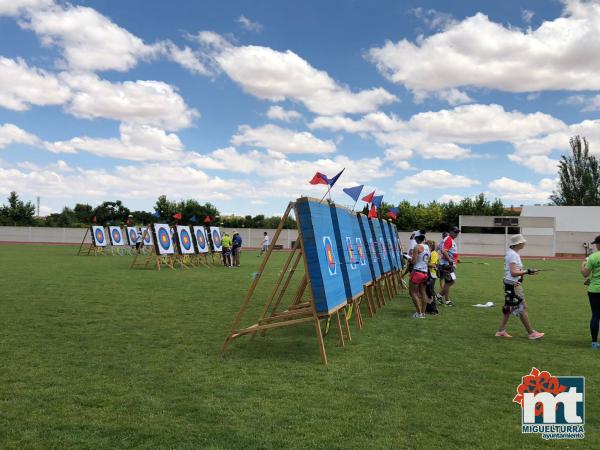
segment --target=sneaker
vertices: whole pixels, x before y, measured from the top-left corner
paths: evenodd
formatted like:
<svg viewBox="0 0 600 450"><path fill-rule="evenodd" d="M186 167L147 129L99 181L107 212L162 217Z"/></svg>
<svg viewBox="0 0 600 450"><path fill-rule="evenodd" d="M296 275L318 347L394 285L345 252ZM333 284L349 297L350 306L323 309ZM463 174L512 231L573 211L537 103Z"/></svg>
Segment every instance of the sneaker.
<svg viewBox="0 0 600 450"><path fill-rule="evenodd" d="M446 301L442 301L442 303L444 306L453 307L455 306L453 302L450 300Z"/></svg>
<svg viewBox="0 0 600 450"><path fill-rule="evenodd" d="M425 319L426 317L427 316L423 313L421 313L418 318L421 319Z"/></svg>
<svg viewBox="0 0 600 450"><path fill-rule="evenodd" d="M542 338L544 335L544 333L533 330L531 334L528 335L528 339L530 340L534 340Z"/></svg>
<svg viewBox="0 0 600 450"><path fill-rule="evenodd" d="M592 349L600 349L600 343L596 342L592 342Z"/></svg>
<svg viewBox="0 0 600 450"><path fill-rule="evenodd" d="M499 331L494 335L497 337L512 338L512 336L505 331Z"/></svg>
<svg viewBox="0 0 600 450"><path fill-rule="evenodd" d="M411 316L414 319L420 318L420 314L416 312Z"/></svg>

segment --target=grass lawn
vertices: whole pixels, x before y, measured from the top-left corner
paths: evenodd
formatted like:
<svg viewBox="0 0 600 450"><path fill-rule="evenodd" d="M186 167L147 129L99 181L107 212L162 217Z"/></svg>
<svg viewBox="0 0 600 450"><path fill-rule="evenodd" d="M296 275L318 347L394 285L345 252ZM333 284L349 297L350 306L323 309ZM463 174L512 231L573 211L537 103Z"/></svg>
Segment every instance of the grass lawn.
<svg viewBox="0 0 600 450"><path fill-rule="evenodd" d="M223 360L216 356L260 261L252 251L242 255L242 269L198 268L191 270L129 270L130 257L75 257L76 247L1 245L0 254L0 448L224 448L358 448L600 448L600 352L590 350L588 302L576 261L526 261L526 265L556 269L529 279L525 288L533 326L547 335L540 341L528 341L519 320L512 317L508 330L515 338L506 341L493 337L500 318L500 308L482 309L470 306L491 300L501 305L502 260L488 260L489 265L461 264L454 296L458 307L441 309L441 316L411 320L412 307L405 291L371 320L365 312L365 330L352 329L354 341L342 349L336 347L336 333L332 331L326 338L329 366L321 366L313 326L307 325L276 331L251 343L246 336L233 342ZM586 379L586 437L584 441L545 441L538 435L521 435L520 407L512 402L519 380L534 366L557 375L584 375ZM257 315L261 305L254 305L244 323L249 324ZM285 254L274 256L281 265Z"/></svg>

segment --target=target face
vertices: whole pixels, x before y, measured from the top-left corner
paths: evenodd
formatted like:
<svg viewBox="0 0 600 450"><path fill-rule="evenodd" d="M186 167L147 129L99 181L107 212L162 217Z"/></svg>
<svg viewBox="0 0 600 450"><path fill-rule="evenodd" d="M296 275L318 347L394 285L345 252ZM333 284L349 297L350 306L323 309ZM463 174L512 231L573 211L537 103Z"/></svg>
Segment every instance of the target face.
<svg viewBox="0 0 600 450"><path fill-rule="evenodd" d="M357 260L356 251L352 243L352 239L350 237L346 237L347 249L349 258L350 266L352 269L356 269Z"/></svg>
<svg viewBox="0 0 600 450"><path fill-rule="evenodd" d="M361 266L366 264L366 258L365 251L362 240L361 238L356 238L356 244L359 258Z"/></svg>
<svg viewBox="0 0 600 450"><path fill-rule="evenodd" d="M387 260L387 251L386 246L382 237L379 240L380 242L382 258L385 260Z"/></svg>
<svg viewBox="0 0 600 450"><path fill-rule="evenodd" d="M376 262L378 258L377 256L376 247L372 239L373 238L369 238L369 246L371 251L372 259L375 263Z"/></svg>
<svg viewBox="0 0 600 450"><path fill-rule="evenodd" d="M177 225L177 233L179 242L180 250L182 254L193 254L195 253L193 245L189 227L185 226Z"/></svg>
<svg viewBox="0 0 600 450"><path fill-rule="evenodd" d="M213 243L214 250L217 251L221 251L222 249L221 240L221 234L219 228L213 227L211 227L211 235Z"/></svg>
<svg viewBox="0 0 600 450"><path fill-rule="evenodd" d="M193 227L194 231L194 234L196 238L196 242L197 248L199 253L204 253L208 252L208 248L206 235L204 230L202 226L195 226Z"/></svg>
<svg viewBox="0 0 600 450"><path fill-rule="evenodd" d="M156 239L156 247L159 254L173 254L174 252L173 244L170 233L170 228L165 224L154 224L154 228Z"/></svg>
<svg viewBox="0 0 600 450"><path fill-rule="evenodd" d="M145 234L143 243L148 246L152 245L152 236L149 228L148 227L146 234Z"/></svg>
<svg viewBox="0 0 600 450"><path fill-rule="evenodd" d="M95 244L96 246L105 247L106 245L105 229L101 226L93 226L92 228L92 232L94 237Z"/></svg>
<svg viewBox="0 0 600 450"><path fill-rule="evenodd" d="M325 252L326 260L327 267L330 275L336 275L336 264L333 251L331 238L328 236L323 236L323 247Z"/></svg>
<svg viewBox="0 0 600 450"><path fill-rule="evenodd" d="M129 227L128 230L129 241L130 245L135 245L137 242L137 231L133 228Z"/></svg>
<svg viewBox="0 0 600 450"><path fill-rule="evenodd" d="M120 227L116 227L110 226L109 229L111 240L113 246L121 246L124 244L123 239L122 231Z"/></svg>

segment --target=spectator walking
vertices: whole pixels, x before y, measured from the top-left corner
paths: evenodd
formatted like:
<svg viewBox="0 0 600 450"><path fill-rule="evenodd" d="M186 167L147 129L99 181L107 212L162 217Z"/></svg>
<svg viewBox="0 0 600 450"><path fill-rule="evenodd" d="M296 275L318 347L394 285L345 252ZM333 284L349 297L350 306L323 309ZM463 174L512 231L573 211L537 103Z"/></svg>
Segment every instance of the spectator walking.
<svg viewBox="0 0 600 450"><path fill-rule="evenodd" d="M240 235L237 231L234 231L233 234L232 243L233 265L235 267L240 267L240 258L242 246L242 239Z"/></svg>

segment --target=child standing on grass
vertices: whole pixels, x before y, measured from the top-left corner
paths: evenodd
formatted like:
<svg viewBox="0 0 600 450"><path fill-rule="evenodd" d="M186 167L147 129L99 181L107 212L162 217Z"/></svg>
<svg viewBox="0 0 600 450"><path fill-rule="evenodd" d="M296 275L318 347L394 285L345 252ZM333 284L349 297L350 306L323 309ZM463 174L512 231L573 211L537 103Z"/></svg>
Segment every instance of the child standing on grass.
<svg viewBox="0 0 600 450"><path fill-rule="evenodd" d="M544 334L533 329L529 321L522 283L524 275L534 275L539 271L535 269L524 269L518 252L524 248L526 241L520 233L516 235L511 236L509 249L506 254L505 261L504 285L505 297L505 303L502 309L503 315L500 325L499 330L494 336L498 337L511 338L512 336L506 332L506 326L511 314L518 316L526 329L528 333L528 339L533 340L542 338Z"/></svg>

